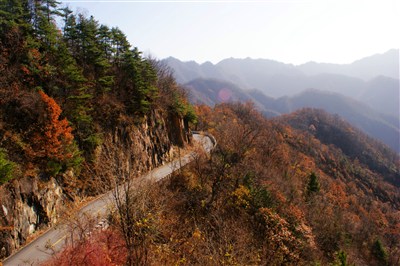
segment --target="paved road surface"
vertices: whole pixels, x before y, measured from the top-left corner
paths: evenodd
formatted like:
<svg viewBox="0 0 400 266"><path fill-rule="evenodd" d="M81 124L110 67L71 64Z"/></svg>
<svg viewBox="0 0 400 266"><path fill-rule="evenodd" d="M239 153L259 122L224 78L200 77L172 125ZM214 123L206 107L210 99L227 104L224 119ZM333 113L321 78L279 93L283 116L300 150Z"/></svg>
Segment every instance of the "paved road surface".
<svg viewBox="0 0 400 266"><path fill-rule="evenodd" d="M66 243L69 231L66 224L60 224L52 228L24 247L3 261L3 265L11 266L26 265L38 265L42 262L50 258L55 251L59 251ZM142 177L144 179L157 181L167 176L192 160L194 154L192 153L181 158L162 166L158 167ZM104 217L108 209L107 205L111 203L113 198L112 191L107 193L92 201L79 211L78 215L83 215L88 214L97 217ZM193 135L194 140L201 143L205 150L208 152L215 146L215 140L210 136L195 132Z"/></svg>

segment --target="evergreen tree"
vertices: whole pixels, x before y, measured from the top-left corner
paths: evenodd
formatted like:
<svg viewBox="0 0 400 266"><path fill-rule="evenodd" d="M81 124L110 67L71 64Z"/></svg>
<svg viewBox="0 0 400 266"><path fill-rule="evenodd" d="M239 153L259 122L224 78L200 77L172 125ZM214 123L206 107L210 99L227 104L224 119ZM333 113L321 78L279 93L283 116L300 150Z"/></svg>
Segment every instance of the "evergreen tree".
<svg viewBox="0 0 400 266"><path fill-rule="evenodd" d="M43 41L43 44L47 45L47 49L51 48L51 45L55 43L55 39L57 35L58 30L56 26L55 20L57 16L61 16L62 14L58 9L59 2L55 0L29 0L29 4L34 31L35 37Z"/></svg>
<svg viewBox="0 0 400 266"><path fill-rule="evenodd" d="M309 180L307 186L307 195L309 196L315 193L319 192L320 188L320 184L319 183L318 178L314 172L312 172L309 177Z"/></svg>
<svg viewBox="0 0 400 266"><path fill-rule="evenodd" d="M104 27L102 32L99 31L100 28L98 22L93 17L93 16L87 19L80 13L77 26L78 32L78 55L77 60L84 66L85 75L89 77L89 79L93 81L95 85L96 93L103 93L110 90L114 83L114 77L110 72L110 63L107 57L107 53L104 49L104 43L102 34L105 34Z"/></svg>
<svg viewBox="0 0 400 266"><path fill-rule="evenodd" d="M107 61L111 62L111 59L114 53L115 53L115 49L112 46L112 38L113 38L111 30L105 25L101 25L98 30L99 44L101 49L107 60Z"/></svg>
<svg viewBox="0 0 400 266"><path fill-rule="evenodd" d="M63 13L63 19L64 23L63 30L63 37L65 41L73 56L77 57L78 56L77 45L78 34L77 25L77 19L76 17L68 7L64 7L66 8L62 9Z"/></svg>
<svg viewBox="0 0 400 266"><path fill-rule="evenodd" d="M157 91L156 84L157 78L156 71L148 60L144 60L141 55L137 48L135 48L124 53L123 70L126 76L125 81L125 86L126 86L128 95L127 104L132 112L137 114L142 115L146 114L150 109L152 99L156 96Z"/></svg>
<svg viewBox="0 0 400 266"><path fill-rule="evenodd" d="M58 7L60 3L59 1L53 0L43 0L41 6L40 10L43 12L44 17L47 21L47 23L51 23L53 20L55 15L56 16L61 16L62 14L59 9Z"/></svg>
<svg viewBox="0 0 400 266"><path fill-rule="evenodd" d="M57 57L55 59L57 62L60 79L58 83L61 89L59 95L61 100L63 99L67 117L73 123L74 129L74 134L80 147L84 150L90 153L96 145L91 142L92 138L96 133L92 116L92 109L93 93L91 95L89 83L82 73L82 69L79 68L75 60L69 52L64 41L58 47Z"/></svg>
<svg viewBox="0 0 400 266"><path fill-rule="evenodd" d="M1 36L4 36L6 30L15 27L19 27L25 35L31 30L31 15L28 8L29 4L27 0L2 0L0 3L0 30Z"/></svg>
<svg viewBox="0 0 400 266"><path fill-rule="evenodd" d="M372 253L378 261L379 261L380 265L387 265L388 255L381 241L379 239L375 241L372 247Z"/></svg>
<svg viewBox="0 0 400 266"><path fill-rule="evenodd" d="M125 34L118 28L114 26L111 30L111 43L113 55L113 59L112 59L114 66L121 67L121 63L125 58L126 60L126 54L128 53L129 55L130 51L130 45L126 38Z"/></svg>

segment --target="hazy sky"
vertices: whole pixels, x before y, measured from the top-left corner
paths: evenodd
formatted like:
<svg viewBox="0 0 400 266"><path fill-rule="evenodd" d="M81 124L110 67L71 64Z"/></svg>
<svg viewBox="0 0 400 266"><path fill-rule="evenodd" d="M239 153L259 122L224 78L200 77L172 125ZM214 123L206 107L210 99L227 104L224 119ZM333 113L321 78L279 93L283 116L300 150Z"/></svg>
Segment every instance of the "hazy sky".
<svg viewBox="0 0 400 266"><path fill-rule="evenodd" d="M151 0L133 1L110 1L65 1L74 11L79 10L93 16L101 23L110 26L118 26L127 36L131 44L139 48L146 55L150 54L159 59L172 56L185 61L194 60L200 63L207 61L215 63L227 57L243 58L247 57L272 59L288 63L298 64L310 61L337 63L348 63L366 56L400 47L400 0L304 0L283 0L229 1L221 0L155 1Z"/></svg>

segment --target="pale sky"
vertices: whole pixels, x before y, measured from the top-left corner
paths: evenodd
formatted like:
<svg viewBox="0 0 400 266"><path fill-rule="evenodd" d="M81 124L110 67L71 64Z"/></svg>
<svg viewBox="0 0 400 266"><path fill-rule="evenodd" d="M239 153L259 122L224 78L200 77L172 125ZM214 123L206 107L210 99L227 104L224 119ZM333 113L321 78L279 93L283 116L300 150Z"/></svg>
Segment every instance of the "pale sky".
<svg viewBox="0 0 400 266"><path fill-rule="evenodd" d="M350 63L358 59L394 48L400 48L400 1L396 0L277 0L233 1L223 0L206 0L170 1L166 0L118 1L62 1L75 11L79 10L93 16L102 24L119 27L127 36L131 44L148 55L161 59L172 56L184 61L194 60L200 63L207 61L216 63L225 58L263 58L276 60L286 63L299 64L311 61L333 63Z"/></svg>

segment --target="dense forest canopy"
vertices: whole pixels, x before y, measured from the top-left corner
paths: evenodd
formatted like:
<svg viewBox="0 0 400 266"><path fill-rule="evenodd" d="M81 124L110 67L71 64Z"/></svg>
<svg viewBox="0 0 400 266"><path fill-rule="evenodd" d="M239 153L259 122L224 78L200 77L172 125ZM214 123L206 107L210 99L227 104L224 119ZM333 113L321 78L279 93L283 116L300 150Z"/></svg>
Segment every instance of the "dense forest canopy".
<svg viewBox="0 0 400 266"><path fill-rule="evenodd" d="M51 175L70 167L78 169L84 160L90 160L94 150L102 141L101 132L123 121L123 115L132 118L135 123L140 123L155 109L163 109L191 121L196 119L193 110L187 102L183 92L171 77L171 73L153 59L144 58L139 50L131 45L122 31L116 27L110 27L100 24L93 16L87 17L80 13L75 14L67 7L63 7L55 0L42 1L38 0L1 1L0 39L1 53L0 57L1 73L0 81L1 125L0 129L6 137L2 144L1 156L2 160L1 169L7 173L2 178L2 183L19 173L17 168L23 172L38 168ZM56 21L61 22L61 28L57 27Z"/></svg>
<svg viewBox="0 0 400 266"><path fill-rule="evenodd" d="M274 120L267 120L250 104L231 103L217 105L212 109L207 106L196 106L199 119L198 128L210 132L219 141L210 156L199 150L192 163L182 171L178 172L169 179L157 184L144 184L137 190L132 190L131 201L137 203L126 207L133 213L131 239L137 246L132 253L123 243L129 233L121 233L119 215L111 212L110 227L89 238L82 238L79 245L71 245L45 265L67 265L72 261L77 264L97 265L110 258L113 263L119 263L129 257L140 264L156 265L161 262L167 265L179 264L196 265L397 265L400 259L399 188L384 180L388 171L398 180L400 171L393 165L398 164L398 157L381 157L386 153L375 143L369 143L365 134L355 138L354 148L366 151L365 158L372 154L378 155L373 161L353 157L326 140L334 138L337 132L350 131L355 132L355 128L320 110L309 109ZM310 132L293 128L289 124L311 126ZM329 127L335 128L322 137L322 131Z"/></svg>

